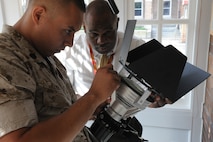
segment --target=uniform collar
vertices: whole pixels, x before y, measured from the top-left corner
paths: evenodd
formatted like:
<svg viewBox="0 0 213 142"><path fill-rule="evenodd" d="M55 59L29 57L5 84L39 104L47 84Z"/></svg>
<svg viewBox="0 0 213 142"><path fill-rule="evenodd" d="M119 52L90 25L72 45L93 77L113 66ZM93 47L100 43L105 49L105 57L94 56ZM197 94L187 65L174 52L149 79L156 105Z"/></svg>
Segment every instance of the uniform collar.
<svg viewBox="0 0 213 142"><path fill-rule="evenodd" d="M2 34L6 34L10 36L13 41L17 46L17 47L21 49L22 53L32 58L29 58L29 60L32 60L38 63L42 63L46 65L48 65L46 61L42 55L34 48L22 34L15 30L12 26L6 25L3 26Z"/></svg>

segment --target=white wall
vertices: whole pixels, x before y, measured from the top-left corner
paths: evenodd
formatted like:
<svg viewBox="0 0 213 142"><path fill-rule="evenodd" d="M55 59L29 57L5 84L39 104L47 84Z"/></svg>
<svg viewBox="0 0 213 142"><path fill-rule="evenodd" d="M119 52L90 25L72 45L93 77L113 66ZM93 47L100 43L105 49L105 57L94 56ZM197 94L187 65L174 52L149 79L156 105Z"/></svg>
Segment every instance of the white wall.
<svg viewBox="0 0 213 142"><path fill-rule="evenodd" d="M21 10L19 6L20 2L20 0L0 0L0 6L2 7L0 7L2 11L1 11L3 15L2 23L4 24L8 24L11 25L15 24L16 21L20 18L21 14Z"/></svg>
<svg viewBox="0 0 213 142"><path fill-rule="evenodd" d="M115 2L120 12L119 12L118 16L120 19L118 29L119 31L123 31L124 32L126 24L127 19L126 16L128 14L124 13L127 12L123 9L127 9L127 5L125 1L128 1L126 0L115 0Z"/></svg>

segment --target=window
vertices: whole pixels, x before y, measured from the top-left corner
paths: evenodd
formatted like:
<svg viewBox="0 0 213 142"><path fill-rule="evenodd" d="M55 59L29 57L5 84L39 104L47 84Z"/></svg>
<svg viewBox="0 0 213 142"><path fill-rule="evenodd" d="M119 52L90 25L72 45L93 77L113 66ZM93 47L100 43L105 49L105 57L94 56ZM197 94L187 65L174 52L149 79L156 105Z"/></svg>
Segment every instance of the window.
<svg viewBox="0 0 213 142"><path fill-rule="evenodd" d="M189 41L189 35L187 34L189 30L188 28L190 23L190 19L188 17L188 2L184 4L182 0L135 0L134 3L135 3L135 7L134 8L135 12L134 18L137 19L137 24L135 30L135 34L143 39L143 40L148 41L154 38L161 42L164 46L171 44L179 50L184 54L188 56L189 60L192 55L192 48L190 48L191 43L192 39ZM176 104L182 108L190 108L191 103L190 102L190 92L189 95L187 95L181 99L174 105L172 107L176 106ZM145 14L143 18L139 18L137 17L141 14ZM144 10L142 13L143 7L142 9L144 3ZM128 17L129 20L132 17ZM171 6L174 5L173 7Z"/></svg>
<svg viewBox="0 0 213 142"><path fill-rule="evenodd" d="M171 1L169 0L164 0L163 5L163 16L165 17L169 17L171 14Z"/></svg>
<svg viewBox="0 0 213 142"><path fill-rule="evenodd" d="M135 2L135 19L143 18L143 2L140 0L136 1Z"/></svg>

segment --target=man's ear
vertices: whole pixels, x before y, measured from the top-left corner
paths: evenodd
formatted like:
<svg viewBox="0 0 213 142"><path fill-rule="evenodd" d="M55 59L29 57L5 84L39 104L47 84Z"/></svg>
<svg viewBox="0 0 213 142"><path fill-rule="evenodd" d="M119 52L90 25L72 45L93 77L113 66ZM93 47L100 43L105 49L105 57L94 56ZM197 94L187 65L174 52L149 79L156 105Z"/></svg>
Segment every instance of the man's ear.
<svg viewBox="0 0 213 142"><path fill-rule="evenodd" d="M45 8L41 6L38 6L34 8L32 13L32 17L33 21L35 24L39 24L42 20L42 17L43 19L46 12L46 9Z"/></svg>

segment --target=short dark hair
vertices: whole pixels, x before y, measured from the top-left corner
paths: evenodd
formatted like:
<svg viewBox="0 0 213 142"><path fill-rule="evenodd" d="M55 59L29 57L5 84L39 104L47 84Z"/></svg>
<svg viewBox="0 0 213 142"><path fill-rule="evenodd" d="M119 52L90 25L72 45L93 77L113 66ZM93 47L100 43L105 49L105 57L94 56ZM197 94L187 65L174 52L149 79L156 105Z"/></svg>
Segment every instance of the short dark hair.
<svg viewBox="0 0 213 142"><path fill-rule="evenodd" d="M103 0L92 0L94 1L90 2L86 9L85 15L84 18L88 17L86 16L92 14L94 15L92 16L97 15L101 15L106 14L110 17L107 18L113 18L115 21L117 18L117 14L114 14L109 5L107 1Z"/></svg>
<svg viewBox="0 0 213 142"><path fill-rule="evenodd" d="M83 12L87 11L86 10L86 5L84 1L85 0L53 0L50 2L54 2L63 6L66 6L67 4L72 2L73 3ZM28 4L29 2L28 6L29 5L33 3L35 3L43 0L28 0Z"/></svg>

